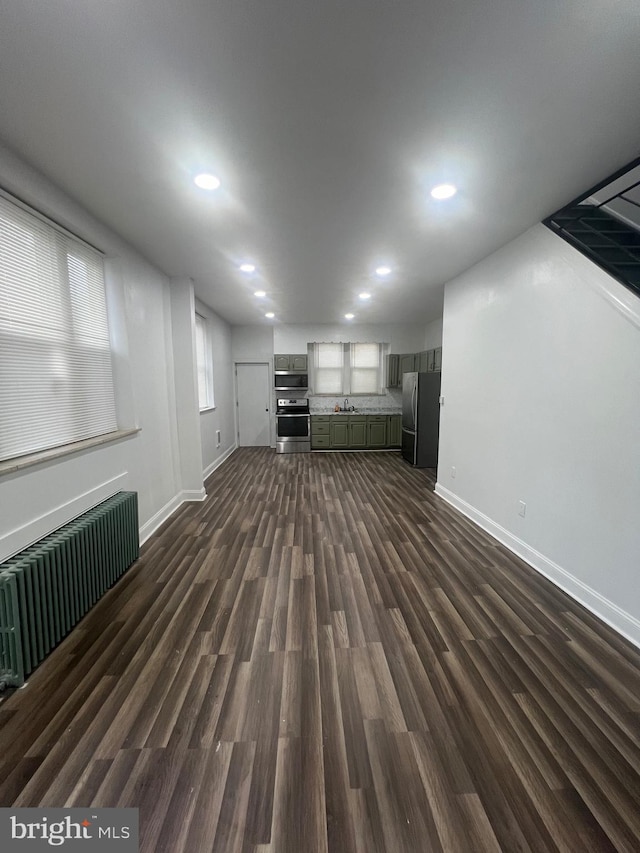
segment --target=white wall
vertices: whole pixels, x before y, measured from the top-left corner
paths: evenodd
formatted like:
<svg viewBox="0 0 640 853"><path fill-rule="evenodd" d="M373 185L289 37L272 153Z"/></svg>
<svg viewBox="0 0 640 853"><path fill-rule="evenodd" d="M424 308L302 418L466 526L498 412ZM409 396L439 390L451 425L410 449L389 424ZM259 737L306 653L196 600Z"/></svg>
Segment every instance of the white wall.
<svg viewBox="0 0 640 853"><path fill-rule="evenodd" d="M212 344L214 397L214 408L200 413L202 467L206 477L213 470L235 449L234 400L232 351L232 334L231 327L206 305L196 299L196 306L198 313L207 318ZM218 446L217 435L220 430L220 443Z"/></svg>
<svg viewBox="0 0 640 853"><path fill-rule="evenodd" d="M427 350L437 348L442 346L443 332L443 319L441 317L428 323L424 331L424 339L422 349Z"/></svg>
<svg viewBox="0 0 640 853"><path fill-rule="evenodd" d="M424 348L425 326L420 324L346 324L324 325L294 324L290 325L279 323L273 326L234 326L232 330L232 348L234 361L260 361L271 359L274 353L307 353L307 343L314 342L348 341L353 342L382 342L390 344L390 352L417 352ZM433 346L440 346L442 321L437 319L430 335L439 342ZM434 325L430 324L427 330Z"/></svg>
<svg viewBox="0 0 640 853"><path fill-rule="evenodd" d="M179 504L181 490L175 388L189 378L175 374L173 355L170 284L167 276L150 265L126 243L47 180L7 150L0 147L0 186L106 253L108 257L107 272L110 308L115 306L119 314L113 336L117 345L116 370L120 391L118 402L125 417L120 427L139 426L141 431L132 437L0 477L0 561L120 488L134 489L139 495L139 517L144 537ZM233 414L233 401L228 381L219 383L217 405Z"/></svg>
<svg viewBox="0 0 640 853"><path fill-rule="evenodd" d="M640 329L630 313L618 309L631 304L627 290L540 224L446 286L444 308L441 434L437 491L483 525L537 567L640 645L640 522ZM518 516L519 500L526 503L526 517Z"/></svg>
<svg viewBox="0 0 640 853"><path fill-rule="evenodd" d="M271 363L274 351L273 327L269 326L257 325L255 326L233 326L232 331L232 357L234 362L267 362Z"/></svg>
<svg viewBox="0 0 640 853"><path fill-rule="evenodd" d="M382 342L390 344L390 352L399 353L421 351L424 337L424 324L349 324L343 323L332 325L291 325L279 324L274 327L274 353L303 353L307 351L307 342Z"/></svg>

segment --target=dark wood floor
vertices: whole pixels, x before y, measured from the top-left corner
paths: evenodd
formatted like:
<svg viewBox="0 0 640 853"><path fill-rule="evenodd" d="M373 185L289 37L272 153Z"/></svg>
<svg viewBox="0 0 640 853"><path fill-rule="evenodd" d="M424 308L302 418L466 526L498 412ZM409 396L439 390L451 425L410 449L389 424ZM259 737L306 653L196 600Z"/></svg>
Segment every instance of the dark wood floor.
<svg viewBox="0 0 640 853"><path fill-rule="evenodd" d="M185 505L145 547L140 560L19 691L0 703L0 806L134 806L139 808L143 852L243 851L247 853L426 853L430 851L640 851L640 653L434 495L432 472L412 470L395 453L276 455L268 449L241 449L209 478L207 502Z"/></svg>

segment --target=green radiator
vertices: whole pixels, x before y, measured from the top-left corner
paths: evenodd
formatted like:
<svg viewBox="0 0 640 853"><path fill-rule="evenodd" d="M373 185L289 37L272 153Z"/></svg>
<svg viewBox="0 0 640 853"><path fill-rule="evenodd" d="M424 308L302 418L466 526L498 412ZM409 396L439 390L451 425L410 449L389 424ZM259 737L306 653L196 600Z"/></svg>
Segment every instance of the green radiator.
<svg viewBox="0 0 640 853"><path fill-rule="evenodd" d="M22 685L25 679L139 556L137 492L120 492L0 565L0 689Z"/></svg>

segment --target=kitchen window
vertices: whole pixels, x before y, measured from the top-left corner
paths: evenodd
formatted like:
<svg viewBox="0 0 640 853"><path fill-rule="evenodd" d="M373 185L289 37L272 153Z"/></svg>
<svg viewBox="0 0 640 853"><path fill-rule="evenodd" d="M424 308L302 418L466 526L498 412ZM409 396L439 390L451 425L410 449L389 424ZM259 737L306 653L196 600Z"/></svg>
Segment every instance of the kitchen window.
<svg viewBox="0 0 640 853"><path fill-rule="evenodd" d="M381 343L341 343L315 343L311 345L312 353L313 374L311 382L314 394L338 396L345 395L376 395L384 393L382 383L385 345Z"/></svg>
<svg viewBox="0 0 640 853"><path fill-rule="evenodd" d="M206 318L196 312L195 317L196 344L199 409L204 410L214 407L213 368L212 347L209 326Z"/></svg>
<svg viewBox="0 0 640 853"><path fill-rule="evenodd" d="M117 424L105 287L103 255L48 221L0 195L0 401L0 460L8 460L114 432L118 429Z"/></svg>

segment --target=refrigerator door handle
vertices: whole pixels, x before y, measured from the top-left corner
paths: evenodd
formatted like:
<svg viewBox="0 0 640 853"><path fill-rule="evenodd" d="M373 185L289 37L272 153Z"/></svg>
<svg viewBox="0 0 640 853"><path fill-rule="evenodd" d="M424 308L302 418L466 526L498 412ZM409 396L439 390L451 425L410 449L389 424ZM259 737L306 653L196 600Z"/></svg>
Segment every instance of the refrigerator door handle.
<svg viewBox="0 0 640 853"><path fill-rule="evenodd" d="M417 426L417 380L414 384L412 392L412 402L413 420L414 430Z"/></svg>

